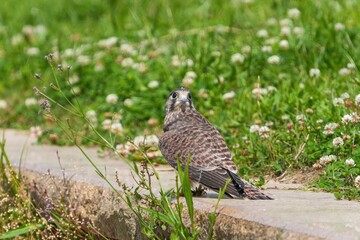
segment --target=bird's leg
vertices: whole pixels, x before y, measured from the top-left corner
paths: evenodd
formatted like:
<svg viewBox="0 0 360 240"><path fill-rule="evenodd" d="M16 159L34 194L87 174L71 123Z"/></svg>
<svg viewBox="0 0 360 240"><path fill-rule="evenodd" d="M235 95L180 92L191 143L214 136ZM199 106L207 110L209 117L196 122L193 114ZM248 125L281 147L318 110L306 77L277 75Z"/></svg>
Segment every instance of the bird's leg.
<svg viewBox="0 0 360 240"><path fill-rule="evenodd" d="M194 197L205 197L207 193L206 192L207 189L200 184L196 182L192 182L192 192Z"/></svg>

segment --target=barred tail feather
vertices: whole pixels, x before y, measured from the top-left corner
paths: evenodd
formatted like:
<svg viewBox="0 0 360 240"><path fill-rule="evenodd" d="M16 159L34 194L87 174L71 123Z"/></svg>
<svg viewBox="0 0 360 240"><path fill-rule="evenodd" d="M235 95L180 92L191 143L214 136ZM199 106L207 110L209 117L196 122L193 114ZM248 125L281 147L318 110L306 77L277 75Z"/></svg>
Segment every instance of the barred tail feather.
<svg viewBox="0 0 360 240"><path fill-rule="evenodd" d="M271 197L263 193L259 190L254 187L248 183L245 183L244 188L244 192L246 197L251 200L274 200Z"/></svg>
<svg viewBox="0 0 360 240"><path fill-rule="evenodd" d="M236 174L226 169L228 174L230 177L232 181L233 185L227 188L226 191L231 194L238 197L245 197L252 200L272 200L274 199L270 197L263 193L259 190L257 189L249 183L243 180Z"/></svg>

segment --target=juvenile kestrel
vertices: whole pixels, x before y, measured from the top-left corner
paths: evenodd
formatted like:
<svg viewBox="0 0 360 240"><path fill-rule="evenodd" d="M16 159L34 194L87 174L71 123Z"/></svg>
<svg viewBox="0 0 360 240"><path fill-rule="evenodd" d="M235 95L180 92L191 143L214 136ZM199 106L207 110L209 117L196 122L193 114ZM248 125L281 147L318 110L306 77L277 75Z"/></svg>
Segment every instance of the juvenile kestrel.
<svg viewBox="0 0 360 240"><path fill-rule="evenodd" d="M190 92L185 87L172 91L166 103L166 114L163 127L164 133L159 142L159 147L163 155L167 161L172 167L177 168L177 158L183 167L190 158L189 169L189 176L192 181L200 184L210 189L217 191L224 187L227 179L231 179L230 183L227 187L225 194L233 198L242 198L270 200L272 198L261 192L249 183L241 179L237 174L237 169L232 159L231 153L219 132L194 108Z"/></svg>

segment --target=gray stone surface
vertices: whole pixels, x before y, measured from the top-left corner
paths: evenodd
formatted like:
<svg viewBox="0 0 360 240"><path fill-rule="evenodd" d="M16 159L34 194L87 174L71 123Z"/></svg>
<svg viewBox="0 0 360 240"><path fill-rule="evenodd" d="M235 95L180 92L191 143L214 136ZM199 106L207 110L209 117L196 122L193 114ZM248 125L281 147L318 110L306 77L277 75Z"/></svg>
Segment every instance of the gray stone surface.
<svg viewBox="0 0 360 240"><path fill-rule="evenodd" d="M266 192L276 199L272 201L259 201L223 199L220 204L220 213L218 217L215 230L218 239L355 239L360 239L360 203L352 201L336 201L332 194L311 192L298 190L283 190L301 187L297 185L288 186L271 181ZM64 173L66 179L71 179L70 184L73 191L71 200L81 214L93 220L99 228L108 233L110 237L120 239L133 237L140 238L139 227L131 218L123 203L119 202L115 197L104 181L99 178L91 165L76 147L64 147L39 145L25 131L6 130L5 135L7 152L14 166L19 166L20 162L24 175L40 189L31 193L41 202L41 191L45 191L53 197L61 191L53 191L53 184L49 183L49 175L58 177L56 181L61 181ZM105 173L110 180L115 183L115 172L117 171L121 181L131 185L133 181L129 167L125 160L115 159L109 157L99 158L95 148L90 148L85 151ZM216 200L214 194L209 194L209 198L196 198L194 202L197 212L197 219L199 223L207 225L207 214L212 211ZM158 171L160 176L162 187L166 189L174 186L174 172L169 166L159 166ZM57 150L60 157L60 164L57 156ZM99 198L103 199L99 206ZM121 231L115 226L120 226Z"/></svg>

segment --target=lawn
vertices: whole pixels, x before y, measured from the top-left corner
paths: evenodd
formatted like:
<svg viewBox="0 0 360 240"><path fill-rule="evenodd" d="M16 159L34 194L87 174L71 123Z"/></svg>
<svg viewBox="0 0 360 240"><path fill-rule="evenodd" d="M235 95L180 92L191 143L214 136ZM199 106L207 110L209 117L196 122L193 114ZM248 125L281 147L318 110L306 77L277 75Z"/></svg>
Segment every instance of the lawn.
<svg viewBox="0 0 360 240"><path fill-rule="evenodd" d="M0 125L6 128L31 129L41 142L63 145L69 143L63 131L47 113L52 112L63 121L67 121L76 132L78 141L84 144L94 144L93 126L122 153L133 159L138 157L128 146L128 140L141 139L141 135L161 135L166 97L172 89L183 86L191 90L196 108L221 132L233 153L241 176L258 179L257 185L262 185L266 179L280 177L294 173L306 175L310 173L316 176L308 186L334 193L338 199L360 199L360 92L359 83L360 29L358 13L360 2L352 0L287 1L273 0L193 1L188 0L160 1L134 1L98 0L54 1L39 0L25 1L14 10L13 1L3 0L0 4L0 67L2 75L0 83ZM62 107L72 109L72 105L81 106L79 111L67 112ZM161 162L162 158L155 149L154 159Z"/></svg>

